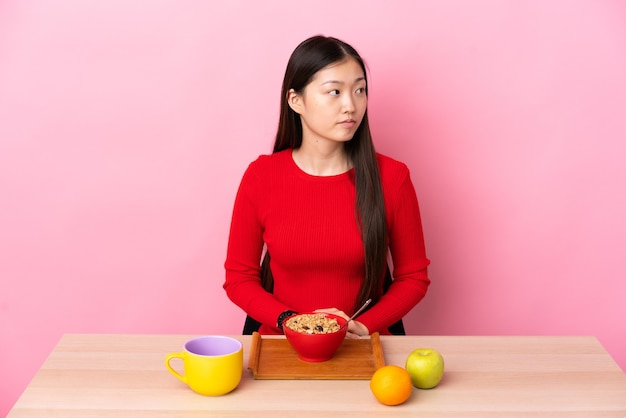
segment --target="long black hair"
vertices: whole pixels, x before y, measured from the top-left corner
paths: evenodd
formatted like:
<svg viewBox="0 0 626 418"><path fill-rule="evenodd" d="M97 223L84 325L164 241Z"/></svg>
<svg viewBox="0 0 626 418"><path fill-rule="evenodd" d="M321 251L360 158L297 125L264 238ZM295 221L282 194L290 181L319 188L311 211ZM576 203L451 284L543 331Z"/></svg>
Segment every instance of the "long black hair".
<svg viewBox="0 0 626 418"><path fill-rule="evenodd" d="M361 123L351 140L344 145L349 159L355 171L356 200L355 213L364 247L365 259L364 282L355 301L355 310L369 298L376 300L380 297L381 284L387 261L387 232L384 202L378 164L369 126L367 109ZM315 36L302 42L293 52L289 60L285 73L282 86L280 108L280 117L273 152L277 152L288 149L298 149L302 143L302 126L300 115L293 111L288 104L288 96L290 89L301 94L317 72L330 65L350 59L355 60L362 68L366 81L366 95L367 93L367 74L364 61L353 47L342 41L333 37Z"/></svg>

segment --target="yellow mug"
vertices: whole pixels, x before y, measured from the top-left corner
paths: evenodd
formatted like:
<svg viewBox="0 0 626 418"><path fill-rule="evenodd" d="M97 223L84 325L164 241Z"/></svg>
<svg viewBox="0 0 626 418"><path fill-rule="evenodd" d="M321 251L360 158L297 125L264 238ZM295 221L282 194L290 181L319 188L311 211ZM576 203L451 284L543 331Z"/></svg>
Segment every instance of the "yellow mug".
<svg viewBox="0 0 626 418"><path fill-rule="evenodd" d="M171 353L166 356L165 363L170 372L197 393L208 396L217 396L227 394L236 388L241 380L243 364L243 347L241 342L234 338L223 336L203 336L188 341L184 347L184 352ZM174 358L183 359L184 375L173 369L170 363Z"/></svg>

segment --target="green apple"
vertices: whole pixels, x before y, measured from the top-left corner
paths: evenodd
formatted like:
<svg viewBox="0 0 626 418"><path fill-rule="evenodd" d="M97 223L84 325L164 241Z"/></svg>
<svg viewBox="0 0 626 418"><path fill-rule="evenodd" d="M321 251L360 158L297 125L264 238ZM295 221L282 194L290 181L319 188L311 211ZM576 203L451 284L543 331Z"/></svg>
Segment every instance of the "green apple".
<svg viewBox="0 0 626 418"><path fill-rule="evenodd" d="M410 374L412 383L416 388L425 389L431 389L438 385L443 376L444 370L444 360L441 354L432 348L418 348L411 352L407 358L405 368Z"/></svg>

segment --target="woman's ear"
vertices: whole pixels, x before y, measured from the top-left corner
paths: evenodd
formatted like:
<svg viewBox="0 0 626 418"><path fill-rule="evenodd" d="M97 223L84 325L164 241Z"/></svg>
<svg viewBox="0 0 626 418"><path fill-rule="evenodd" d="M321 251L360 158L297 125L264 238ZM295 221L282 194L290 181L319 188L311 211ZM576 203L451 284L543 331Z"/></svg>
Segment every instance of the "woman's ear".
<svg viewBox="0 0 626 418"><path fill-rule="evenodd" d="M293 111L298 114L301 114L302 104L302 96L293 89L290 89L287 93L287 100L288 104Z"/></svg>

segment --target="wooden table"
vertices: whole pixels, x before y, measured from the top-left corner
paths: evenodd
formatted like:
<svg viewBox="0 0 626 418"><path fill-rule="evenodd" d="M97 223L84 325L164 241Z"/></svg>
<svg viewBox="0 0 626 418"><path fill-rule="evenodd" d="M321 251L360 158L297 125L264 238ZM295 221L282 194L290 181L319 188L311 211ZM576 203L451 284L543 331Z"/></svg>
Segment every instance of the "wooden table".
<svg viewBox="0 0 626 418"><path fill-rule="evenodd" d="M180 350L191 335L65 335L58 344L11 411L8 417L64 417L201 417L212 416L295 417L322 416L326 418L378 416L435 417L607 417L626 418L626 376L594 337L537 337L397 336L381 337L386 364L403 365L408 354L417 347L432 347L441 352L446 360L446 372L440 386L430 390L414 390L410 399L400 406L390 407L378 403L370 392L368 380L254 380L246 368L251 336L237 336L244 344L244 373L240 385L233 393L220 397L205 397L194 393L165 369L164 358L167 353Z"/></svg>

